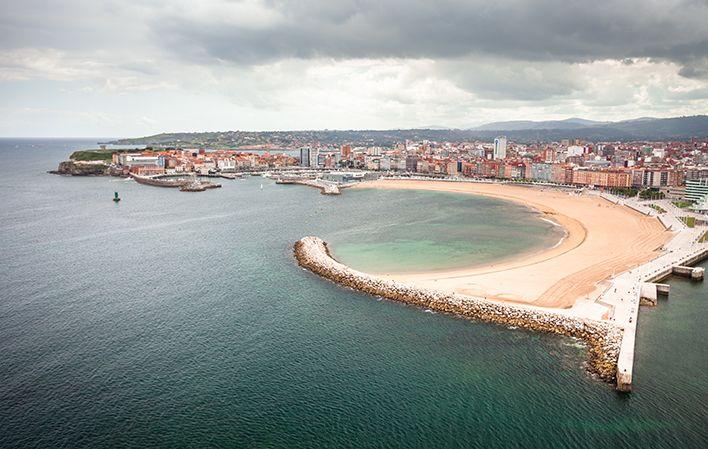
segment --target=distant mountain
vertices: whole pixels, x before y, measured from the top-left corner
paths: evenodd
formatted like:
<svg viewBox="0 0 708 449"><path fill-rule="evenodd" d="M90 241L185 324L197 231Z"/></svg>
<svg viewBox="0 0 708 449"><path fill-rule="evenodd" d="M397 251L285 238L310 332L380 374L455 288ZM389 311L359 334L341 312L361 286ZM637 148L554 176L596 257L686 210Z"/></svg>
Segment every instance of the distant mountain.
<svg viewBox="0 0 708 449"><path fill-rule="evenodd" d="M453 129L453 128L445 126L435 125L426 125L424 126L417 127L417 129L438 130L446 130Z"/></svg>
<svg viewBox="0 0 708 449"><path fill-rule="evenodd" d="M603 122L588 120L580 118L568 118L570 119L551 121L515 121L493 122L469 129L476 131L511 131L528 130L551 129L575 129L585 127L604 125L611 122Z"/></svg>
<svg viewBox="0 0 708 449"><path fill-rule="evenodd" d="M662 119L649 117L645 117L615 122L600 122L577 118L555 121L524 121L494 122L470 129L470 131L504 133L512 137L523 140L528 139L543 140L552 140L572 137L590 140L652 140L685 139L692 137L708 137L708 115L695 116L679 117Z"/></svg>
<svg viewBox="0 0 708 449"><path fill-rule="evenodd" d="M391 130L321 130L299 131L233 131L186 133L165 133L152 136L117 140L109 143L131 145L151 145L160 147L205 148L236 148L260 145L270 148L295 149L301 146L316 143L335 146L344 144L389 146L404 140L456 141L475 140L491 141L500 134L506 135L509 139L520 142L538 142L559 141L563 139L581 139L589 141L639 141L686 140L693 137L708 139L708 115L661 119L644 118L614 122L598 122L575 118L565 120L541 122L523 121L494 123L471 129L445 129L441 127Z"/></svg>

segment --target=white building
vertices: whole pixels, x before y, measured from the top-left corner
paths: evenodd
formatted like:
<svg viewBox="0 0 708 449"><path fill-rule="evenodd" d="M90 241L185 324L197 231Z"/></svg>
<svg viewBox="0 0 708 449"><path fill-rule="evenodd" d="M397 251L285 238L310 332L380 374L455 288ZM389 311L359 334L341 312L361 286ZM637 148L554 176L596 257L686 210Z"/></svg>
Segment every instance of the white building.
<svg viewBox="0 0 708 449"><path fill-rule="evenodd" d="M687 180L686 183L685 195L684 200L690 201L698 203L703 201L708 195L708 178L703 179L695 180Z"/></svg>
<svg viewBox="0 0 708 449"><path fill-rule="evenodd" d="M136 166L158 166L158 156L127 155L125 156L125 162L121 165L126 165L131 167Z"/></svg>
<svg viewBox="0 0 708 449"><path fill-rule="evenodd" d="M581 156L584 152L584 148L581 146L574 145L572 146L568 146L566 151L567 157Z"/></svg>
<svg viewBox="0 0 708 449"><path fill-rule="evenodd" d="M495 138L494 142L493 159L502 159L506 158L507 138L504 136Z"/></svg>
<svg viewBox="0 0 708 449"><path fill-rule="evenodd" d="M236 167L236 161L233 159L218 159L217 164L218 168L222 171L235 171Z"/></svg>
<svg viewBox="0 0 708 449"><path fill-rule="evenodd" d="M316 149L310 149L309 154L309 167L311 167L315 168L319 167L319 149L315 148Z"/></svg>

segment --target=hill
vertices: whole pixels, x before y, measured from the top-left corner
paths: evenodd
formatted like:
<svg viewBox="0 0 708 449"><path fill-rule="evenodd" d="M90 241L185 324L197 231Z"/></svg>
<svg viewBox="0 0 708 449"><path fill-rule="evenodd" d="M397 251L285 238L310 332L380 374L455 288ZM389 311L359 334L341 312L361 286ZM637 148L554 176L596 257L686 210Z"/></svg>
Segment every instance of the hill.
<svg viewBox="0 0 708 449"><path fill-rule="evenodd" d="M301 146L316 143L328 145L339 145L343 144L388 146L408 140L454 141L477 140L492 140L501 133L518 142L557 141L564 139L581 139L591 141L640 141L687 140L693 137L708 138L708 115L659 119L645 118L615 122L598 122L574 118L565 120L540 122L524 121L490 123L473 129L431 129L373 130L326 130L294 131L235 131L184 133L164 133L145 137L125 139L109 142L113 144L188 147L224 148L255 147L261 146L265 149L295 149Z"/></svg>

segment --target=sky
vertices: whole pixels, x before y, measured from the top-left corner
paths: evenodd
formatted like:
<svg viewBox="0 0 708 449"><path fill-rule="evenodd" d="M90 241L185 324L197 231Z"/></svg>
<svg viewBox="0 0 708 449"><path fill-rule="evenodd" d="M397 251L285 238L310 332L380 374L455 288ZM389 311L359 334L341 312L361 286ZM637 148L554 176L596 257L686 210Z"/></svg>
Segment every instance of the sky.
<svg viewBox="0 0 708 449"><path fill-rule="evenodd" d="M604 120L708 114L708 0L297 0L119 0L0 0L0 136L80 136L131 137L180 131L340 129L383 129L440 126L466 128L493 121L561 119L575 117Z"/></svg>

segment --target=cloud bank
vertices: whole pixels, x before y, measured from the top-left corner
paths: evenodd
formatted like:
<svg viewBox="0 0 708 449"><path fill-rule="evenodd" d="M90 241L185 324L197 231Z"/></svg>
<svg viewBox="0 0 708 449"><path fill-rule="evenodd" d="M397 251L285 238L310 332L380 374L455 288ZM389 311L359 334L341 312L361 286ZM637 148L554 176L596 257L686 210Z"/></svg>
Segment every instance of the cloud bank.
<svg viewBox="0 0 708 449"><path fill-rule="evenodd" d="M41 118L75 134L129 135L170 130L238 129L385 128L436 124L465 127L493 120L562 118L573 115L605 120L654 115L661 116L708 113L708 2L700 0L602 0L594 2L570 0L435 1L403 0L198 1L31 1L2 1L0 20L0 112L4 118L0 133L14 136L38 122L30 111L43 110ZM81 123L77 107L96 111L106 119L90 125Z"/></svg>

